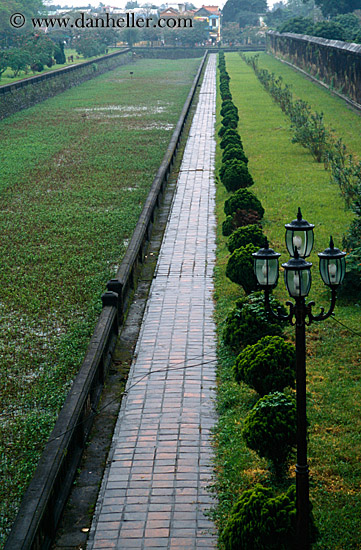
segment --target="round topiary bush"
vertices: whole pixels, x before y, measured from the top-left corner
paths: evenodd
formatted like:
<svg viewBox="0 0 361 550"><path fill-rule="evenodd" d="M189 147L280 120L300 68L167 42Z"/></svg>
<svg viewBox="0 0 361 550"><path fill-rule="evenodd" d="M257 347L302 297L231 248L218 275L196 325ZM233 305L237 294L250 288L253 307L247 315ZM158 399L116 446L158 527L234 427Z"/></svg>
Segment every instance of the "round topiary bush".
<svg viewBox="0 0 361 550"><path fill-rule="evenodd" d="M259 248L264 248L267 242L267 237L263 234L262 229L259 225L254 224L241 227L236 229L232 234L227 244L228 250L232 253L237 249L245 246L250 243Z"/></svg>
<svg viewBox="0 0 361 550"><path fill-rule="evenodd" d="M221 116L225 116L226 114L231 112L236 114L238 117L238 110L237 108L231 100L225 100L227 101L223 101L222 104L221 110L220 112Z"/></svg>
<svg viewBox="0 0 361 550"><path fill-rule="evenodd" d="M262 396L275 391L282 391L286 386L295 387L295 364L296 362L295 349L293 345L284 341L280 336L265 336L252 345L248 345L240 353L233 368L235 378L238 382L242 381L254 389Z"/></svg>
<svg viewBox="0 0 361 550"><path fill-rule="evenodd" d="M281 477L284 473L289 459L296 445L297 441L296 435L297 429L296 402L281 392L274 392L263 397L259 400L245 419L242 435L247 446L258 453L262 457L268 459L272 463L274 471L277 477Z"/></svg>
<svg viewBox="0 0 361 550"><path fill-rule="evenodd" d="M237 130L236 130L232 128L227 128L222 134L220 133L222 129L222 127L218 133L222 138L220 145L221 149L225 149L228 145L232 144L234 146L238 146L242 147L242 142Z"/></svg>
<svg viewBox="0 0 361 550"><path fill-rule="evenodd" d="M225 119L228 118L234 118L237 122L238 124L239 118L239 117L237 109L231 109L229 108L224 114L222 117L222 124L224 124Z"/></svg>
<svg viewBox="0 0 361 550"><path fill-rule="evenodd" d="M231 144L226 147L223 151L222 158L222 164L223 164L231 160L239 160L245 163L246 164L248 163L248 159L244 152L243 148L239 145L235 145L231 143Z"/></svg>
<svg viewBox="0 0 361 550"><path fill-rule="evenodd" d="M224 100L228 99L232 99L232 97L229 86L229 83L225 81L224 81L220 83L220 88L221 98Z"/></svg>
<svg viewBox="0 0 361 550"><path fill-rule="evenodd" d="M230 192L235 191L239 189L249 187L254 184L253 179L251 175L248 170L247 166L243 161L235 160L228 163L224 171L223 176L221 180L226 189Z"/></svg>
<svg viewBox="0 0 361 550"><path fill-rule="evenodd" d="M228 215L222 224L222 232L223 236L227 236L231 235L235 228L234 225L233 220L233 216Z"/></svg>
<svg viewBox="0 0 361 550"><path fill-rule="evenodd" d="M297 549L296 542L296 489L293 484L285 493L275 496L270 488L266 488L258 484L252 489L245 491L233 507L229 518L221 536L221 540L226 550L293 550Z"/></svg>
<svg viewBox="0 0 361 550"><path fill-rule="evenodd" d="M254 193L246 189L239 189L230 197L225 201L224 209L225 215L232 215L239 210L252 210L258 213L260 218L262 218L264 214L264 209L261 203Z"/></svg>
<svg viewBox="0 0 361 550"><path fill-rule="evenodd" d="M226 127L227 129L229 128L236 129L238 124L238 120L236 116L232 114L227 114L222 120L222 125Z"/></svg>
<svg viewBox="0 0 361 550"><path fill-rule="evenodd" d="M254 263L252 253L257 252L258 248L252 244L249 244L236 250L232 253L228 261L226 269L226 276L232 281L242 286L246 294L248 294L257 289L257 280L254 271Z"/></svg>
<svg viewBox="0 0 361 550"><path fill-rule="evenodd" d="M286 322L272 319L265 309L264 296L262 292L255 292L247 296L237 300L234 308L227 316L222 336L225 344L231 348L235 353L239 353L245 346L254 344L261 338L267 335L276 336L281 336ZM279 306L284 314L286 313L285 307L281 306L280 302L271 295L270 300L271 306L275 311Z"/></svg>
<svg viewBox="0 0 361 550"><path fill-rule="evenodd" d="M228 215L222 225L222 233L224 236L228 236L232 234L237 228L249 225L257 225L262 228L259 215L256 211L252 210L247 210L239 209L231 215Z"/></svg>
<svg viewBox="0 0 361 550"><path fill-rule="evenodd" d="M234 166L236 170L240 162L242 162L246 165L241 159L232 158L234 159L229 159L223 162L219 171L219 176L221 180L222 181L225 175L226 170L229 169L233 169ZM240 156L245 156L242 149L238 149L240 152Z"/></svg>
<svg viewBox="0 0 361 550"><path fill-rule="evenodd" d="M233 219L235 226L235 228L244 226L249 225L257 225L261 227L261 223L259 213L254 210L237 209L233 215Z"/></svg>
<svg viewBox="0 0 361 550"><path fill-rule="evenodd" d="M230 81L230 77L227 71L225 70L223 70L220 75L220 82L228 82Z"/></svg>

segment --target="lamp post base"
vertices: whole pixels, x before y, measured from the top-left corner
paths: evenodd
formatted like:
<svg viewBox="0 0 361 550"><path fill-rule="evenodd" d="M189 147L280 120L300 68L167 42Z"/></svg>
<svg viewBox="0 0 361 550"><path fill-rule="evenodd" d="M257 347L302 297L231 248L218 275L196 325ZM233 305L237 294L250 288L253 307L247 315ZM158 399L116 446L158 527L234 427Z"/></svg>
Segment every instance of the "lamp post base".
<svg viewBox="0 0 361 550"><path fill-rule="evenodd" d="M296 467L296 494L297 516L296 530L297 538L297 546L298 550L310 550L309 531L309 520L310 516L309 511L309 470L307 464L302 466L297 464Z"/></svg>

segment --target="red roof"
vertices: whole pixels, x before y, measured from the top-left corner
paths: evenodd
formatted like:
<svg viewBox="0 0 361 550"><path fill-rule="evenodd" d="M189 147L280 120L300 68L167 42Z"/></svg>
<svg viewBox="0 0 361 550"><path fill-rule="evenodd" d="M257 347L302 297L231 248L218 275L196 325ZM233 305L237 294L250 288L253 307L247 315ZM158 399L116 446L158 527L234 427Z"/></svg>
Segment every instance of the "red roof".
<svg viewBox="0 0 361 550"><path fill-rule="evenodd" d="M215 14L219 14L219 7L217 6L207 6L203 5L202 8L203 8L210 12Z"/></svg>

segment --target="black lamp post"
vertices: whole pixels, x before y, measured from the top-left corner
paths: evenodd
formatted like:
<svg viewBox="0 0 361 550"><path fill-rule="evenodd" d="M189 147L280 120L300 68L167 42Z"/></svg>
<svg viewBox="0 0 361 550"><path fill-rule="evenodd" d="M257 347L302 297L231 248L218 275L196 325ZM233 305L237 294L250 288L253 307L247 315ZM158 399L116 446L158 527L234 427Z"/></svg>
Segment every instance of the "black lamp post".
<svg viewBox="0 0 361 550"><path fill-rule="evenodd" d="M288 301L289 314L284 316L279 309L276 313L270 307L270 293L277 284L278 276L278 259L280 255L267 246L254 254L254 269L259 284L265 292L265 307L275 318L288 320L296 328L296 380L297 402L297 455L296 478L297 526L297 538L299 550L306 550L310 549L309 532L309 474L307 460L307 427L306 404L306 350L305 327L315 321L321 321L327 319L333 312L336 300L336 292L345 275L345 253L334 247L332 236L330 242L330 246L323 252L318 254L320 261L320 273L324 283L331 288L331 303L327 314L322 307L321 312L315 316L311 313L314 302L306 303L305 299L311 287L311 268L312 264L303 259L310 255L314 241L313 230L314 226L303 219L299 208L296 220L286 225L286 245L291 256L290 260L283 264L285 283L290 297L294 299L296 303Z"/></svg>

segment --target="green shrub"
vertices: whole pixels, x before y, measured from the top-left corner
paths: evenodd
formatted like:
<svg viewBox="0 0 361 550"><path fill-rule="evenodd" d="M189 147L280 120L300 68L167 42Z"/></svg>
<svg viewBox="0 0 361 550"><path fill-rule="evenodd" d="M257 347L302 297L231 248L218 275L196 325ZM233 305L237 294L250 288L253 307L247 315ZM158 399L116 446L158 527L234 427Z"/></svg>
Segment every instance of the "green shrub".
<svg viewBox="0 0 361 550"><path fill-rule="evenodd" d="M233 220L233 216L229 215L228 215L225 220L222 224L222 232L223 236L227 236L231 235L235 228Z"/></svg>
<svg viewBox="0 0 361 550"><path fill-rule="evenodd" d="M222 120L222 125L228 129L229 128L236 129L238 124L238 121L237 117L232 114L226 115Z"/></svg>
<svg viewBox="0 0 361 550"><path fill-rule="evenodd" d="M295 349L293 345L284 341L280 336L265 336L252 345L249 345L241 351L237 358L236 363L233 368L235 377L238 382L242 381L257 391L257 393L263 396L274 391L282 391L286 386L295 387Z"/></svg>
<svg viewBox="0 0 361 550"><path fill-rule="evenodd" d="M231 143L224 148L222 155L222 163L224 163L230 160L239 160L245 163L246 164L248 163L248 159L244 152L243 148L239 145L235 145Z"/></svg>
<svg viewBox="0 0 361 550"><path fill-rule="evenodd" d="M229 83L225 81L224 81L220 83L220 92L222 100L232 100L232 97L229 86Z"/></svg>
<svg viewBox="0 0 361 550"><path fill-rule="evenodd" d="M257 280L254 271L254 263L252 253L257 252L258 248L252 244L249 244L244 247L235 250L231 255L228 261L226 269L226 276L232 281L242 286L246 294L248 294L257 289Z"/></svg>
<svg viewBox="0 0 361 550"><path fill-rule="evenodd" d="M310 151L314 159L318 162L320 162L324 160L330 145L329 140L330 135L323 122L323 113L311 113L306 123L300 126L292 124L292 127L294 131L294 135L292 139L292 143L298 143Z"/></svg>
<svg viewBox="0 0 361 550"><path fill-rule="evenodd" d="M233 110L232 108L231 110L230 106L222 116L222 123L224 124L225 117L226 118L234 118L237 122L239 121L239 117L237 108L235 106Z"/></svg>
<svg viewBox="0 0 361 550"><path fill-rule="evenodd" d="M245 163L241 160L243 159L232 158L223 162L219 171L219 175L221 180L222 181L225 174L226 170L231 168L234 167L237 169L239 162L243 162L244 165ZM239 152L240 150L241 155L245 156L242 149L238 149Z"/></svg>
<svg viewBox="0 0 361 550"><path fill-rule="evenodd" d="M264 209L261 203L254 193L247 189L240 189L230 196L225 202L224 209L225 215L232 215L239 210L252 210L257 212L260 218L262 218L264 214Z"/></svg>
<svg viewBox="0 0 361 550"><path fill-rule="evenodd" d="M222 102L222 105L220 113L222 117L226 115L226 113L235 113L238 117L238 110L237 108L231 100L227 100Z"/></svg>
<svg viewBox="0 0 361 550"><path fill-rule="evenodd" d="M221 72L220 77L220 82L227 82L227 84L230 80L230 77L227 71L225 70Z"/></svg>
<svg viewBox="0 0 361 550"><path fill-rule="evenodd" d="M245 246L250 243L259 248L264 248L267 242L266 238L262 231L262 228L258 225L254 224L237 228L233 233L230 238L227 244L228 250L232 253L237 249Z"/></svg>
<svg viewBox="0 0 361 550"><path fill-rule="evenodd" d="M220 143L220 145L221 149L225 149L228 145L232 144L234 146L239 146L243 148L241 139L236 129L229 128L224 132L222 134L222 139ZM220 132L217 133L220 134Z"/></svg>
<svg viewBox="0 0 361 550"><path fill-rule="evenodd" d="M274 392L263 397L259 400L245 419L242 435L247 446L258 453L262 457L268 459L272 463L275 474L279 477L284 474L289 459L296 445L297 439L296 437L297 427L296 404L294 400L288 397L284 393L278 392Z"/></svg>
<svg viewBox="0 0 361 550"><path fill-rule="evenodd" d="M221 537L225 550L296 550L296 492L294 484L285 493L274 497L273 491L258 484L252 489L245 491L233 507L229 518Z"/></svg>
<svg viewBox="0 0 361 550"><path fill-rule="evenodd" d="M237 190L243 188L249 187L254 184L253 178L249 172L247 166L244 162L238 160L234 160L229 163L226 167L221 178L221 180L227 191L232 192Z"/></svg>
<svg viewBox="0 0 361 550"><path fill-rule="evenodd" d="M253 210L249 210L239 209L231 215L228 215L222 225L222 234L225 236L230 236L237 228L249 225L257 225L261 228L260 218L258 213Z"/></svg>
<svg viewBox="0 0 361 550"><path fill-rule="evenodd" d="M266 312L265 307L264 296L262 292L255 292L236 301L234 309L228 314L223 331L223 339L225 344L231 348L234 352L239 353L245 346L254 344L261 338L267 335L276 336L281 336L286 323L283 319L278 321L274 319ZM275 310L280 306L282 312L286 313L285 307L281 306L280 302L271 295L270 300L271 307Z"/></svg>

